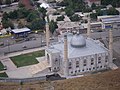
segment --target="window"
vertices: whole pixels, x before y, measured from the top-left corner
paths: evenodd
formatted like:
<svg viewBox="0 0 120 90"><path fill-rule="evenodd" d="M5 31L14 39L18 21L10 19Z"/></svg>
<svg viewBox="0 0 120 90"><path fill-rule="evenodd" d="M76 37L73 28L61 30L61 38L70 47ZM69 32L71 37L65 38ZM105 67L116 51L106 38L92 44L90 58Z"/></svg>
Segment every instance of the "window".
<svg viewBox="0 0 120 90"><path fill-rule="evenodd" d="M73 71L71 71L71 74L73 74Z"/></svg>
<svg viewBox="0 0 120 90"><path fill-rule="evenodd" d="M91 70L91 68L88 69Z"/></svg>
<svg viewBox="0 0 120 90"><path fill-rule="evenodd" d="M95 64L94 63L94 58L91 58L91 65Z"/></svg>
<svg viewBox="0 0 120 90"><path fill-rule="evenodd" d="M102 68L102 66L99 67Z"/></svg>
<svg viewBox="0 0 120 90"><path fill-rule="evenodd" d="M105 62L108 62L108 56L105 57Z"/></svg>
<svg viewBox="0 0 120 90"><path fill-rule="evenodd" d="M83 66L86 66L87 63L86 58L83 62Z"/></svg>
<svg viewBox="0 0 120 90"><path fill-rule="evenodd" d="M76 61L76 68L79 67L79 61Z"/></svg>
<svg viewBox="0 0 120 90"><path fill-rule="evenodd" d="M70 70L72 67L72 63L70 61L68 67Z"/></svg>
<svg viewBox="0 0 120 90"><path fill-rule="evenodd" d="M84 70L85 69L81 70L84 71Z"/></svg>
<svg viewBox="0 0 120 90"><path fill-rule="evenodd" d="M95 67L92 68L95 69Z"/></svg>
<svg viewBox="0 0 120 90"><path fill-rule="evenodd" d="M80 72L80 70L77 71Z"/></svg>
<svg viewBox="0 0 120 90"><path fill-rule="evenodd" d="M101 63L101 57L98 57L98 63Z"/></svg>

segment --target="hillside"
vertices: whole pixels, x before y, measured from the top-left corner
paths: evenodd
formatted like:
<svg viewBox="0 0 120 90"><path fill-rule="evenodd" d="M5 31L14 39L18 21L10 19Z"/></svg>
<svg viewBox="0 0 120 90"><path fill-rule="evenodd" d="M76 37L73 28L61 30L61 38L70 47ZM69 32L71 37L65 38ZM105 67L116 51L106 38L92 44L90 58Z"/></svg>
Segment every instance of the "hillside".
<svg viewBox="0 0 120 90"><path fill-rule="evenodd" d="M79 78L70 79L66 80L54 81L50 82L50 83L46 81L38 82L24 83L22 86L22 90L51 90L49 89L54 87L54 89L55 90L120 90L120 69L117 69L117 70L105 72L101 74L96 74L83 77ZM20 84L10 83L0 83L0 90L19 90L17 89L21 87ZM52 85L53 87L49 86Z"/></svg>

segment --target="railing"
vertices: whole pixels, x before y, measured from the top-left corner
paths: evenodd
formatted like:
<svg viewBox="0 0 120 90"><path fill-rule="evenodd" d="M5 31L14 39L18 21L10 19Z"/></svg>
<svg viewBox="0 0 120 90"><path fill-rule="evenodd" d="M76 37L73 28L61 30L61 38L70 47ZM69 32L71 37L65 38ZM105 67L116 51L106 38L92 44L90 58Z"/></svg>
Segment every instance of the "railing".
<svg viewBox="0 0 120 90"><path fill-rule="evenodd" d="M21 83L28 82L39 81L39 80L43 81L41 80L46 80L46 76L41 76L43 77L38 77L28 78L20 79L14 78L10 78L0 77L0 82L11 82L20 83L23 82Z"/></svg>

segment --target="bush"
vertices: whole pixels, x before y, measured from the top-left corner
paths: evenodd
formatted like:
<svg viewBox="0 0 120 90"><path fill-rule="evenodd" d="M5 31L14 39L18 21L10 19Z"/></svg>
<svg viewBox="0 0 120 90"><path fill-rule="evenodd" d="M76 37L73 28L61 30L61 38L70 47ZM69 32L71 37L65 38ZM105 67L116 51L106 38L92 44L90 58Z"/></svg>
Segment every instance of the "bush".
<svg viewBox="0 0 120 90"><path fill-rule="evenodd" d="M57 17L57 21L64 21L64 17L65 19L64 15Z"/></svg>

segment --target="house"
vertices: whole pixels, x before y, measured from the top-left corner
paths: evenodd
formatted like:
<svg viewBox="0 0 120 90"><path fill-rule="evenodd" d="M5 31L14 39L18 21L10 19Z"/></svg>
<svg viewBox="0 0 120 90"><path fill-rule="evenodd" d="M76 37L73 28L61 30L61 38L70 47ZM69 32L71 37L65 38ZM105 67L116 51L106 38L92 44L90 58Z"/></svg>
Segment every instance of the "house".
<svg viewBox="0 0 120 90"><path fill-rule="evenodd" d="M101 4L101 0L85 0L86 4L88 4L89 7L90 5L90 8L93 3L97 5L98 6L102 5Z"/></svg>

